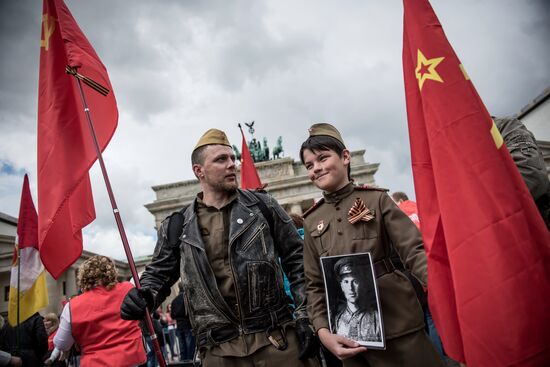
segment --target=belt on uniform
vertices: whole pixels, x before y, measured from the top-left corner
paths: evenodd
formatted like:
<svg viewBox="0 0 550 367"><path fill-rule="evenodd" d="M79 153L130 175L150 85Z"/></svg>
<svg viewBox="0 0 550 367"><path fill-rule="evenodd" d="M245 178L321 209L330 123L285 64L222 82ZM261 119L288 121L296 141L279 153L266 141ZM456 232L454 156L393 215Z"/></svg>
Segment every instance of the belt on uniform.
<svg viewBox="0 0 550 367"><path fill-rule="evenodd" d="M396 269L393 263L389 259L385 258L381 259L381 260L374 262L373 267L374 267L374 271L376 278L378 278L385 274L393 272Z"/></svg>
<svg viewBox="0 0 550 367"><path fill-rule="evenodd" d="M208 345L218 345L236 338L240 335L238 328L229 326L214 329L210 329L197 335L196 340L198 347L202 347Z"/></svg>
<svg viewBox="0 0 550 367"><path fill-rule="evenodd" d="M250 333L265 332L269 339L270 332L276 329L280 329L283 324L293 320L292 313L289 312L287 305L283 305L279 310L270 312L262 318L264 322L252 328L245 322L244 330L240 328L236 325L226 325L219 327L210 329L197 334L196 338L196 342L199 347L210 345L218 345L236 338L246 330L249 330L245 333ZM256 322L253 319L252 322Z"/></svg>

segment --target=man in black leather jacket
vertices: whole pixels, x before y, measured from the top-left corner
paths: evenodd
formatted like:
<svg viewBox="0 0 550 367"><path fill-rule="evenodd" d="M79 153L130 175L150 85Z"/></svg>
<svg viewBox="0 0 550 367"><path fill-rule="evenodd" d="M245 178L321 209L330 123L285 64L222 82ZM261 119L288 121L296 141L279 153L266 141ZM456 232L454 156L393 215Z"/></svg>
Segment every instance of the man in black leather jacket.
<svg viewBox="0 0 550 367"><path fill-rule="evenodd" d="M184 290L186 305L204 366L278 366L282 364L294 366L314 366L318 364L313 357L317 348L314 334L307 318L302 254L303 243L288 215L269 194L237 189L235 157L225 134L221 130L211 129L201 137L192 154L192 166L202 190L190 206L166 219L161 225L153 258L141 277L142 289L130 291L121 306L122 318L134 319L143 318L145 305L154 310L170 293L170 287L181 277ZM294 312L290 311L283 283L283 268L289 279L296 306ZM183 224L174 230L178 215Z"/></svg>

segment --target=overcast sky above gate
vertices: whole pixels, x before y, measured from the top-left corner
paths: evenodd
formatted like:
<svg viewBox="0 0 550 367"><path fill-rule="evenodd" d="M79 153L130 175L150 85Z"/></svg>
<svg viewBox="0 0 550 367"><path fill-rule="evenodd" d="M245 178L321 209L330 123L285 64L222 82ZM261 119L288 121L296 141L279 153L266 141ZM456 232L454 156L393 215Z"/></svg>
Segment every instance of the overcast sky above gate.
<svg viewBox="0 0 550 367"><path fill-rule="evenodd" d="M350 149L366 149L365 161L381 163L375 178L379 186L413 193L401 60L402 44L402 2L394 0L290 1L284 0L214 1L200 0L178 1L67 0L67 5L107 68L118 102L119 126L105 153L105 160L134 254L138 256L152 253L156 236L153 217L142 205L155 199L150 186L192 178L190 153L199 136L209 127L224 129L233 143L241 147L237 123L255 120L256 137L267 137L270 147L281 134L286 155L296 158L299 145L307 135L307 128L312 122L331 121L339 128ZM550 84L550 4L544 0L469 0L453 1L433 0L433 5L450 41L492 114L514 114ZM36 122L39 49L42 3L36 0L0 0L0 211L17 217L24 172L28 172L36 202ZM95 166L91 172L97 218L85 231L85 249L121 259L124 255L100 172Z"/></svg>

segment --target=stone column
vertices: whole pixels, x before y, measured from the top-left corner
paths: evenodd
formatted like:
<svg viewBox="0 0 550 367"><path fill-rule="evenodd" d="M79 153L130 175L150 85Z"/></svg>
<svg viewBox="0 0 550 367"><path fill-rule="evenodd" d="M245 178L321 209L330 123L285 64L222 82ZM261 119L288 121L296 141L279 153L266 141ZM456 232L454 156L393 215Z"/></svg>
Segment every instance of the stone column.
<svg viewBox="0 0 550 367"><path fill-rule="evenodd" d="M300 203L292 203L290 209L290 213L294 213L300 215L304 214L303 213L302 208Z"/></svg>

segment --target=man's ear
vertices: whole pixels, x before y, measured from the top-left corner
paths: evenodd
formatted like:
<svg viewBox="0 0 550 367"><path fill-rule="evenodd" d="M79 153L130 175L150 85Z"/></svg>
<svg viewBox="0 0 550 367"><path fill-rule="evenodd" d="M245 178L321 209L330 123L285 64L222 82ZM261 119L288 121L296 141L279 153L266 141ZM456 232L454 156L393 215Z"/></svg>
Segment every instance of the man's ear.
<svg viewBox="0 0 550 367"><path fill-rule="evenodd" d="M203 169L201 165L197 164L193 164L192 167L193 172L196 178L200 180L204 175L203 174Z"/></svg>

